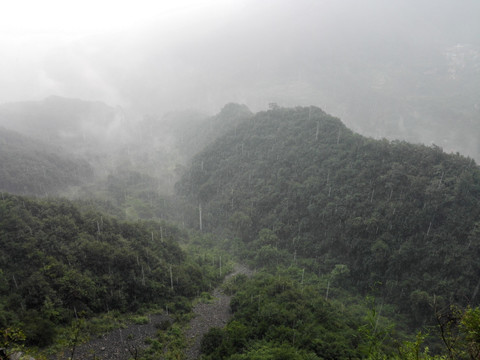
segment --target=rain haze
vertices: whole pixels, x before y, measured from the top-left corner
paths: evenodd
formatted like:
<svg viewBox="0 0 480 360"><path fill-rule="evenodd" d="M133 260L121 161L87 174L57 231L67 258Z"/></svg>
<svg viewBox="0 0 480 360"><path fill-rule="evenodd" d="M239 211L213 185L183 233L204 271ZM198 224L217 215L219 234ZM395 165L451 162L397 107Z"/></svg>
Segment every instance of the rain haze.
<svg viewBox="0 0 480 360"><path fill-rule="evenodd" d="M161 115L171 111L191 109L215 115L227 102L244 103L253 111L264 109L273 101L281 106L315 105L340 118L351 128L369 136L395 138L428 144L435 143L449 152L456 151L479 159L480 69L480 27L476 16L480 11L479 1L319 1L222 1L216 0L194 1L21 1L4 3L0 15L0 43L2 55L0 61L0 103L42 99L51 95L102 102L128 110L140 116L148 114Z"/></svg>
<svg viewBox="0 0 480 360"><path fill-rule="evenodd" d="M480 359L480 0L3 0L0 5L0 359L198 359L207 360L288 359Z"/></svg>

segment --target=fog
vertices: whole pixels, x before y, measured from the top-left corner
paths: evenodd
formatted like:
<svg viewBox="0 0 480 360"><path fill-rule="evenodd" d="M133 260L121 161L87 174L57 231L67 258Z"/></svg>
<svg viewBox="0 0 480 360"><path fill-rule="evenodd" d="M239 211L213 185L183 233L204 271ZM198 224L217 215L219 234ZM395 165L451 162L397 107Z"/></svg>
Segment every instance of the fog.
<svg viewBox="0 0 480 360"><path fill-rule="evenodd" d="M273 101L282 106L315 105L340 118L351 128L369 136L406 139L410 141L436 144L448 151L457 151L480 159L479 139L480 91L480 25L477 20L480 9L479 1L383 1L379 0L357 1L270 0L264 1L209 1L116 2L83 2L78 4L46 0L41 6L32 1L18 2L1 13L0 103L41 99L53 95L104 102L112 106L119 106L139 115L165 113L177 110L193 109L213 114L228 102L244 103L253 111L264 109Z"/></svg>

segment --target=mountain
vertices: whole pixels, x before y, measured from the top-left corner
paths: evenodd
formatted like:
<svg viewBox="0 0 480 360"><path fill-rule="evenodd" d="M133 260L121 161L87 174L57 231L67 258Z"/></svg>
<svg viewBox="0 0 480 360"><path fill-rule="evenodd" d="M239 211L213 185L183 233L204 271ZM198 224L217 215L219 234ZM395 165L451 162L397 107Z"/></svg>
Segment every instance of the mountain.
<svg viewBox="0 0 480 360"><path fill-rule="evenodd" d="M45 196L59 193L73 186L79 186L93 179L93 168L84 160L64 152L56 147L0 127L0 191L19 194Z"/></svg>
<svg viewBox="0 0 480 360"><path fill-rule="evenodd" d="M0 204L0 329L21 328L27 337L27 344L43 346L50 344L57 330L77 317L90 317L100 313L136 311L143 306L149 305L161 308L167 305L173 312L187 305L185 299L208 289L218 278L218 272L207 271L208 266L198 259L190 258L178 245L189 236L174 225L163 222L125 222L94 211L83 212L73 203L66 200L37 200L3 193Z"/></svg>
<svg viewBox="0 0 480 360"><path fill-rule="evenodd" d="M189 220L207 231L215 231L242 239L260 265L270 262L273 249L282 250L280 261L294 262L301 258L309 269L317 273L327 274L340 267L349 273L349 284L364 294L375 284L380 284L382 298L397 305L402 312L410 314L412 324L421 324L432 315L429 304L467 303L478 304L478 279L480 268L477 260L480 255L480 171L474 160L457 154L446 154L437 146L416 145L398 141L376 140L359 135L350 130L339 120L314 107L284 108L274 107L269 111L259 112L222 136L195 157L190 168L177 185L178 193L186 197L201 213Z"/></svg>
<svg viewBox="0 0 480 360"><path fill-rule="evenodd" d="M136 131L136 139L129 144L128 153L124 158L130 157L134 169L167 182L169 187L172 188L182 171L189 163L194 155L238 123L252 115L251 111L244 105L234 104L226 104L216 116L207 116L201 113L193 111L172 112L160 117L151 115L145 116L143 120L139 122Z"/></svg>
<svg viewBox="0 0 480 360"><path fill-rule="evenodd" d="M243 104L228 103L221 109L219 113L213 116L201 116L190 113L175 113L167 114L162 121L163 131L169 132L176 141L177 147L181 153L184 160L184 165L188 163L192 157L202 150L217 138L221 136L229 130L236 127L244 120L249 118L254 115L247 106ZM148 125L144 128L149 129Z"/></svg>
<svg viewBox="0 0 480 360"><path fill-rule="evenodd" d="M124 127L124 116L120 109L115 109L101 102L92 102L55 96L51 96L41 101L19 102L3 104L0 108L0 125L23 134L64 148L71 152L84 153L102 148L114 141L121 144L127 137L128 131Z"/></svg>
<svg viewBox="0 0 480 360"><path fill-rule="evenodd" d="M163 116L147 115L138 120L135 115L125 113L119 108L113 108L101 102L93 102L52 96L40 101L9 103L0 106L0 126L19 133L15 137L19 139L20 134L36 140L31 143L48 143L56 150L50 152L64 155L73 154L75 158L82 158L91 168L95 175L95 184L69 195L76 197L98 195L98 191L104 192L113 178L127 174L149 179L145 191L164 194L172 193L173 186L194 154L201 150L209 143L243 118L251 116L250 110L244 105L229 104L224 107L218 115L210 117L195 111L172 112ZM32 146L25 146L26 141L19 141L15 144L12 137L11 145L18 148L23 147L20 151L31 158L38 156ZM73 174L70 168L66 165L63 177ZM38 194L44 190L26 191L21 194ZM41 165L32 161L30 168L34 169ZM19 193L20 190L15 188L12 192ZM5 187L6 191L12 187Z"/></svg>
<svg viewBox="0 0 480 360"><path fill-rule="evenodd" d="M200 16L194 23L189 16L170 23L161 21L130 32L78 39L49 51L43 60L39 74L28 82L36 91L29 89L29 95L54 91L65 96L120 102L143 114L161 114L181 109L193 108L212 113L229 101L244 103L255 111L264 110L271 101L286 107L315 104L340 117L351 128L367 136L437 144L449 151L460 152L480 160L478 120L480 107L477 95L480 91L480 28L474 14L480 13L479 1L465 0L459 5L448 0L394 3L377 0L370 0L361 4L353 0L331 3L298 0L294 3L286 0L267 0L259 4L253 1L234 6L220 17L208 10L208 20ZM4 77L9 89L7 98L15 98L15 89L37 72L32 69L24 69L24 74ZM52 85L46 90L38 80L42 76Z"/></svg>

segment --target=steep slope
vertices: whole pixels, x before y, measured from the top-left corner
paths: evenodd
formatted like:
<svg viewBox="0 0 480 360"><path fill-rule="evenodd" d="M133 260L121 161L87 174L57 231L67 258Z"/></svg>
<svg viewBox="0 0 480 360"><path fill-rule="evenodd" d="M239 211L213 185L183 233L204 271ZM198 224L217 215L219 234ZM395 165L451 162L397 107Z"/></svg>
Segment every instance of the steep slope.
<svg viewBox="0 0 480 360"><path fill-rule="evenodd" d="M172 312L187 305L182 297L192 297L208 289L219 277L218 272L208 271L209 266L188 257L177 243L188 235L175 226L166 223L124 222L97 212L81 213L74 204L65 200L33 200L28 198L4 194L0 200L0 329L19 328L27 334L27 344L44 346L51 342L58 326L67 324L77 316L88 317L95 314L112 311L135 311L148 304L163 307L167 304Z"/></svg>
<svg viewBox="0 0 480 360"><path fill-rule="evenodd" d="M201 208L201 222L204 230L219 231L242 238L259 259L268 262L268 250L279 247L289 252L293 262L297 257L310 258L309 266L314 272L327 273L340 266L349 274L349 284L364 292L375 284L381 284L382 296L412 315L415 322L420 323L433 312L430 307L434 300L439 304L454 302L478 303L480 240L480 172L474 161L459 155L446 154L438 147L429 147L401 142L377 141L353 133L337 119L314 107L309 108L279 109L259 113L219 139L195 158L189 171L177 186L178 192L188 197L195 206Z"/></svg>
<svg viewBox="0 0 480 360"><path fill-rule="evenodd" d="M225 134L231 129L234 129L243 121L253 116L253 114L246 105L241 104L229 103L223 107L217 115L207 118L202 121L192 125L191 121L184 121L182 127L178 127L171 123L166 123L167 127L173 130L172 133L178 140L178 146L185 155L186 159L190 160L193 156L202 150L217 138Z"/></svg>
<svg viewBox="0 0 480 360"><path fill-rule="evenodd" d="M37 195L42 196L55 194L72 186L78 186L93 178L93 169L86 161L60 151L58 147L54 147L12 131L7 130L0 127L0 191L27 195Z"/></svg>
<svg viewBox="0 0 480 360"><path fill-rule="evenodd" d="M236 127L238 123L254 115L245 105L230 103L223 107L217 115L213 116L207 116L193 111L175 112L168 113L162 118L158 118L154 116L148 116L138 125L138 130L142 139L142 145L145 149L160 148L162 145L164 150L168 149L176 151L180 165L186 165L194 155L201 151L218 137L224 135L228 130Z"/></svg>

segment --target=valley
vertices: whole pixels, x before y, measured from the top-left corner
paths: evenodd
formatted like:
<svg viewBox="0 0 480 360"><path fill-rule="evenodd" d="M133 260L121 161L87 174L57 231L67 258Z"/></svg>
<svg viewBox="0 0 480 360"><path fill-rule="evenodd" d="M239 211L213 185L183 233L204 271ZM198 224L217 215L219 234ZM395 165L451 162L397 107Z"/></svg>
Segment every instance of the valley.
<svg viewBox="0 0 480 360"><path fill-rule="evenodd" d="M353 132L338 119L315 107L284 108L274 104L268 111L252 112L244 105L228 104L215 117L189 113L170 114L164 119L145 118L124 138L111 144L100 130L75 143L63 137L62 125L54 125L59 132L33 138L19 127L1 132L4 146L1 177L0 224L0 326L8 352L27 351L39 359L56 355L66 359L74 346L78 352L74 358L95 354L96 358L111 358L113 349L93 340L100 335L123 330L131 320L151 327L143 347L124 331L132 345L126 357L137 359L173 358L230 359L308 359L389 358L408 359L416 352L422 359L467 358L474 355L479 344L472 335L480 324L478 306L480 239L480 170L472 158L445 153L440 147L372 139ZM42 171L37 175L24 166L33 157ZM61 99L63 112L67 104L89 108L86 103ZM236 262L248 266L230 280ZM150 321L150 317L168 315L171 321ZM51 108L57 99L48 99Z"/></svg>

